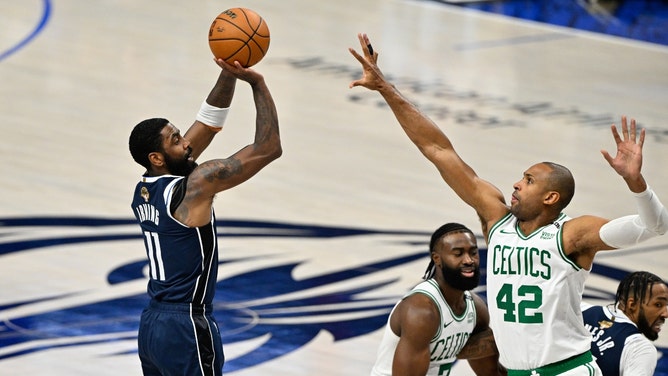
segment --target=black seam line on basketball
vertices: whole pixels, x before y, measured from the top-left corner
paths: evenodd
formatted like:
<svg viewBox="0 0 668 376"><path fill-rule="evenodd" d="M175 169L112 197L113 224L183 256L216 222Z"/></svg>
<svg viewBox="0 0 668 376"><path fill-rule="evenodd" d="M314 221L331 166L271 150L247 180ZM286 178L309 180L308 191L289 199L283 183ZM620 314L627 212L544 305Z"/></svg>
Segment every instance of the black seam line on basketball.
<svg viewBox="0 0 668 376"><path fill-rule="evenodd" d="M245 45L247 40L239 38L233 38L227 37L225 38L211 38L208 40L213 41L228 41L232 40L244 42Z"/></svg>
<svg viewBox="0 0 668 376"><path fill-rule="evenodd" d="M243 40L244 39L232 38L227 38L223 39L217 39L220 40L234 40L239 41L244 43L236 50L232 53L222 59L227 60L233 57L239 53L245 47L251 48L248 44L248 42ZM246 58L244 63L241 65L248 65L251 60L252 54L253 53L249 53L247 58ZM234 60L239 60L241 63L240 59L236 59Z"/></svg>
<svg viewBox="0 0 668 376"><path fill-rule="evenodd" d="M244 43L241 47L228 57L229 60L231 58L238 54L243 48L248 46L249 50L250 48L247 43ZM248 65L251 60L252 54L253 53L249 53L247 58L245 61L244 65Z"/></svg>
<svg viewBox="0 0 668 376"><path fill-rule="evenodd" d="M253 29L253 26L252 28L250 20L248 16L248 15L244 9L240 9L241 12L246 20L247 25L251 26L251 28L253 31L253 35L251 36L249 36L252 41L253 36L257 33L257 31L262 23L263 22L261 16L260 19L261 20L256 29Z"/></svg>
<svg viewBox="0 0 668 376"><path fill-rule="evenodd" d="M237 41L244 42L244 43L240 49L234 52L236 53L243 48L243 46L249 45L250 41L251 42L264 54L266 54L266 52L263 48L258 42L253 39L246 41L244 39L236 38L210 38L209 40L210 42L223 41L228 41L233 40Z"/></svg>
<svg viewBox="0 0 668 376"><path fill-rule="evenodd" d="M215 19L220 19L220 20L230 24L230 25L234 26L249 37L251 39L256 35L258 35L262 37L266 37L265 36L259 35L257 32L265 21L260 16L260 21L257 27L258 28L253 28L253 27L247 14L243 9L240 9L246 21L246 24L252 28L250 29L254 31L253 32L251 36L247 32L237 25L229 21L229 20L218 17Z"/></svg>
<svg viewBox="0 0 668 376"><path fill-rule="evenodd" d="M260 22L257 27L254 31L253 34L246 43L247 46L249 42L252 42L262 51L263 55L266 54L267 51L264 50L254 38L256 35L262 38L266 38L266 37L259 34L258 35L258 31L261 27L264 22L264 19L260 19ZM248 25L250 25L250 22L248 22Z"/></svg>
<svg viewBox="0 0 668 376"><path fill-rule="evenodd" d="M263 49L255 39L254 36L256 35L262 38L269 38L258 33L258 31L265 22L264 19L261 18L259 23L257 29L254 30L254 34L250 41L253 41L262 52L264 56L267 52L267 51Z"/></svg>
<svg viewBox="0 0 668 376"><path fill-rule="evenodd" d="M265 23L263 18L259 16L260 20L256 28L252 27L249 17L247 13L244 9L240 9L240 10L244 17L246 21L246 24L250 26L253 31L253 35L249 35L249 39L246 43L247 46L249 41L253 41L262 52L263 54L267 53L259 45L258 43L254 41L255 34L261 37L264 37L258 34L258 31L261 27L263 23Z"/></svg>
<svg viewBox="0 0 668 376"><path fill-rule="evenodd" d="M250 42L254 43L259 50L264 54L262 55L266 54L266 52L262 47L255 39L252 39L247 42L246 43L247 46Z"/></svg>
<svg viewBox="0 0 668 376"><path fill-rule="evenodd" d="M253 35L255 35L255 31L252 35L247 33L247 32L237 25L225 19L221 19L221 21L223 21L236 28L244 34L250 38L252 38Z"/></svg>
<svg viewBox="0 0 668 376"><path fill-rule="evenodd" d="M229 40L246 41L246 39L242 39L237 37L233 37L215 38L211 38L210 36L209 41L220 41ZM256 43L258 42L254 40L256 39L249 39L249 41L252 41ZM266 38L260 36L261 38L268 39Z"/></svg>
<svg viewBox="0 0 668 376"><path fill-rule="evenodd" d="M233 26L234 26L244 34L249 37L247 42L245 40L244 46L248 45L248 42L252 41L260 50L264 54L266 54L266 50L265 50L254 40L254 36L256 35L262 38L268 38L256 32L264 22L263 19L259 24L258 28L254 31L252 35L250 35L244 30L232 23L227 20L221 19L221 20L226 22ZM244 41L243 39L231 38L219 38L214 39L209 39L210 41L231 40L235 40ZM235 51L235 54L241 50L242 46L239 50ZM249 59L250 61L250 56Z"/></svg>
<svg viewBox="0 0 668 376"><path fill-rule="evenodd" d="M249 41L253 40L253 38L256 33L257 29L253 29L251 25L251 23L247 14L244 9L241 8L240 10L244 17L248 26L250 26L253 31L252 35L249 35L239 27L238 28L243 32L249 36L248 40L246 40L244 44L239 50L239 52L242 48L247 46L250 51L246 60L245 66L246 64L247 66L250 62L252 57L252 49L248 44Z"/></svg>
<svg viewBox="0 0 668 376"><path fill-rule="evenodd" d="M244 49L244 47L248 47L250 50L251 48L248 44L248 42L244 42L244 44L242 45L225 59L226 60L231 58L238 54L238 53ZM247 58L245 61L244 65L248 65L250 62L252 57L252 53L249 53Z"/></svg>
<svg viewBox="0 0 668 376"><path fill-rule="evenodd" d="M242 39L238 38L210 38L209 41L235 40L244 42L244 44L232 54L227 58L225 60L233 56L243 49L243 47L248 46L250 49L249 42L253 42L260 51L264 54L266 54L266 50L256 41L253 38L253 36L257 35L262 38L267 38L259 34L255 33L251 36L243 30L235 25L231 23L229 24L236 27L247 36L250 38L246 41ZM250 55L246 62L247 65L251 58L251 57ZM230 23L226 20L222 20L227 22ZM263 20L260 24L262 25Z"/></svg>

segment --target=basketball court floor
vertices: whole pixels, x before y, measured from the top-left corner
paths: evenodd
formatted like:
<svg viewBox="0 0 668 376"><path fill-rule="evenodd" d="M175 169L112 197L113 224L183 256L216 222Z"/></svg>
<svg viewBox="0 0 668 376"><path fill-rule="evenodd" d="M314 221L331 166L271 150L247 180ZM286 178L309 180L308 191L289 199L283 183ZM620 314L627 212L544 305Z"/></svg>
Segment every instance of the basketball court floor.
<svg viewBox="0 0 668 376"><path fill-rule="evenodd" d="M219 221L221 255L216 308L226 351L226 373L237 375L368 375L390 307L419 280L428 262L427 245L430 233L445 222L458 221L480 232L476 215L453 194L405 135L377 93L347 86L362 73L347 48L358 48L357 32L368 33L385 74L449 134L461 155L480 174L508 195L526 167L546 159L571 167L578 187L568 215L594 214L611 218L636 212L628 190L601 156L600 149L615 150L609 126L626 114L647 129L643 168L645 177L664 202L668 202L668 50L666 46L509 18L436 2L401 0L276 1L248 0L239 3L165 0L129 1L22 0L5 2L0 17L0 108L2 172L0 226L0 375L141 375L135 344L139 315L146 301L146 261L140 234L129 207L134 186L143 170L131 160L126 143L132 126L148 117L165 117L185 131L219 73L207 45L208 24L224 9L241 5L255 10L267 20L272 38L268 55L255 68L265 75L279 112L284 155L248 182L218 195L214 205ZM587 286L585 301L611 304L618 280L629 271L647 270L668 278L668 236L632 248L599 254ZM254 110L250 88L240 82L226 127L199 160L228 156L253 140ZM451 375L472 375L467 363L459 362ZM660 351L668 353L668 334L655 341ZM668 375L668 359L661 358L657 375Z"/></svg>

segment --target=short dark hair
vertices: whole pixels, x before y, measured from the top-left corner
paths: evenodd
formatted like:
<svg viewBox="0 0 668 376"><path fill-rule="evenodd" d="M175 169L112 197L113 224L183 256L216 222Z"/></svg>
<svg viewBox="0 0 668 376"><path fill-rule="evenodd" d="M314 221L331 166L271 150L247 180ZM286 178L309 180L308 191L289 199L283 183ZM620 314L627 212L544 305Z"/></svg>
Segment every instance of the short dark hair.
<svg viewBox="0 0 668 376"><path fill-rule="evenodd" d="M615 306L617 306L620 302L625 305L629 298L633 298L641 304L644 302L647 292L650 291L647 299L651 298L651 289L656 283L665 284L665 282L661 278L654 274L646 271L637 271L628 274L619 282L615 300Z"/></svg>
<svg viewBox="0 0 668 376"><path fill-rule="evenodd" d="M435 230L431 236L429 247L429 253L435 252L435 248L437 243L446 235L452 233L463 232L467 232L474 235L472 231L467 227L459 223L450 222L452 223L447 223L441 226L436 230ZM430 261L428 266L423 277L424 281L433 277L436 271L434 262L430 256Z"/></svg>
<svg viewBox="0 0 668 376"><path fill-rule="evenodd" d="M162 118L150 118L142 121L135 126L130 135L129 140L129 149L132 156L135 161L147 169L150 169L150 163L148 155L153 152L162 152L162 138L160 133L165 126L170 122L166 119Z"/></svg>
<svg viewBox="0 0 668 376"><path fill-rule="evenodd" d="M542 162L551 168L549 180L550 189L555 190L560 194L559 210L563 210L571 201L575 192L575 183L574 178L570 170L564 166L553 162Z"/></svg>

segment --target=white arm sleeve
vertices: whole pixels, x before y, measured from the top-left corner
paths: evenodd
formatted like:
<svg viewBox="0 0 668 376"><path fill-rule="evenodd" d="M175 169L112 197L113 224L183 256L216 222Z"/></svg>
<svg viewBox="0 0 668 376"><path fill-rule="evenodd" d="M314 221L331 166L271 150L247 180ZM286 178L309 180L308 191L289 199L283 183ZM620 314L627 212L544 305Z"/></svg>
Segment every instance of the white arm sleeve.
<svg viewBox="0 0 668 376"><path fill-rule="evenodd" d="M620 376L652 376L655 370L658 358L657 350L642 334L639 334L628 337L621 355L620 364Z"/></svg>
<svg viewBox="0 0 668 376"><path fill-rule="evenodd" d="M209 104L205 101L203 101L200 108L199 112L196 116L196 120L202 123L211 127L222 129L229 111L229 107L227 108L220 108L213 106Z"/></svg>
<svg viewBox="0 0 668 376"><path fill-rule="evenodd" d="M668 230L668 211L659 200L655 193L648 187L645 192L634 194L634 196L639 214L626 216L612 220L601 227L599 234L604 243L612 247L619 248L632 246L656 236L665 234Z"/></svg>

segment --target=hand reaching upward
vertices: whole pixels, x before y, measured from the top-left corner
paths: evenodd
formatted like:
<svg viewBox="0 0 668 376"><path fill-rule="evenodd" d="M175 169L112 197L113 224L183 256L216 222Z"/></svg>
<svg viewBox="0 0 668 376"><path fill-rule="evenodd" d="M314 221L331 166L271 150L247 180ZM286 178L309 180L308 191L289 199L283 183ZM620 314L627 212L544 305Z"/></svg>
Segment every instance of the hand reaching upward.
<svg viewBox="0 0 668 376"><path fill-rule="evenodd" d="M381 85L387 82L377 65L378 52L374 52L368 37L366 34L358 34L361 47L364 56L362 56L356 52L353 48L349 48L349 50L354 57L362 64L363 70L363 74L362 78L350 83L349 87L352 88L356 86L362 86L372 90L378 90Z"/></svg>
<svg viewBox="0 0 668 376"><path fill-rule="evenodd" d="M626 181L632 191L638 193L646 190L646 184L641 174L642 160L642 152L645 136L645 129L641 129L638 137L635 118L630 120L630 128L627 122L627 117L622 115L621 124L621 137L614 123L611 127L611 129L617 148L617 152L614 158L605 150L601 150L602 154L611 167Z"/></svg>

